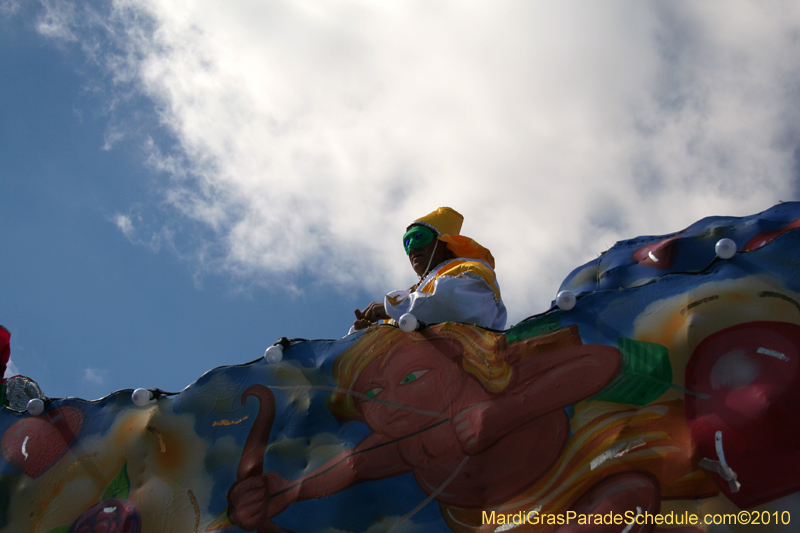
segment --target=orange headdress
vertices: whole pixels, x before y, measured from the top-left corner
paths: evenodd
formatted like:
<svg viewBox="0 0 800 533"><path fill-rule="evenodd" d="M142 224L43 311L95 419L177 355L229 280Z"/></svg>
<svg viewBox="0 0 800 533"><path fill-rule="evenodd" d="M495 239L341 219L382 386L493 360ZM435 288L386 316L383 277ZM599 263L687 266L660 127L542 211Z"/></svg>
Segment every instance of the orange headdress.
<svg viewBox="0 0 800 533"><path fill-rule="evenodd" d="M434 211L414 221L408 227L416 225L422 225L434 230L439 240L444 242L449 250L458 258L478 259L485 261L494 269L495 264L494 259L490 251L469 237L459 235L463 221L463 216L452 208L446 207L440 207Z"/></svg>

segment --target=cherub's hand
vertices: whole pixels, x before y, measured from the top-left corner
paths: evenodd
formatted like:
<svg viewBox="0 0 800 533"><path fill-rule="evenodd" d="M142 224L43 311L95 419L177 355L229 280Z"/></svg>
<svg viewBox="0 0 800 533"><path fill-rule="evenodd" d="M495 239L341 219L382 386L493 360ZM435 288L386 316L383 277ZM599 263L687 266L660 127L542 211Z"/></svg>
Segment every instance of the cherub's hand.
<svg viewBox="0 0 800 533"><path fill-rule="evenodd" d="M289 506L294 501L292 497L296 491L281 492L288 484L284 478L275 472L269 472L261 476L255 476L234 484L231 488L228 495L229 515L230 521L244 530L254 530L263 525L270 518L279 514Z"/></svg>
<svg viewBox="0 0 800 533"><path fill-rule="evenodd" d="M263 477L267 480L269 487L269 494L271 495L268 508L268 517L274 517L281 513L292 504L296 501L299 493L299 483L289 489L293 482L288 481L276 472L267 472Z"/></svg>
<svg viewBox="0 0 800 533"><path fill-rule="evenodd" d="M458 440L463 452L469 455L474 455L482 451L497 440L497 435L488 427L490 423L489 404L484 402L472 406L459 413L453 418L452 423Z"/></svg>
<svg viewBox="0 0 800 533"><path fill-rule="evenodd" d="M262 476L255 476L234 484L229 491L228 498L229 520L244 530L254 530L264 523L267 518L269 501L268 486L266 479Z"/></svg>

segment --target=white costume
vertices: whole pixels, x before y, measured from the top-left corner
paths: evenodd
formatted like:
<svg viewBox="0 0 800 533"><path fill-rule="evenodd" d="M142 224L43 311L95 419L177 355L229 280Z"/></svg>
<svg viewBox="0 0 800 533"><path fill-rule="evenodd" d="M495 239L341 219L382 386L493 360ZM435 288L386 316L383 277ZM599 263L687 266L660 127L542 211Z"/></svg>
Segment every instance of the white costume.
<svg viewBox="0 0 800 533"><path fill-rule="evenodd" d="M445 244L455 257L436 266L411 289L394 291L386 295L384 302L385 312L396 321L405 313L411 313L419 320L426 323L461 322L494 329L504 329L507 317L494 270L494 259L489 251L473 240L459 234L464 217L451 208L443 207L413 222L409 227L421 225L433 230L441 244Z"/></svg>
<svg viewBox="0 0 800 533"><path fill-rule="evenodd" d="M419 320L426 323L437 323L446 321L467 323L494 329L504 329L507 315L493 270L487 262L480 260L457 258L445 262L433 269L420 283L420 288L412 292L408 290L397 290L385 295L384 304L386 313L396 321L405 313L411 313Z"/></svg>

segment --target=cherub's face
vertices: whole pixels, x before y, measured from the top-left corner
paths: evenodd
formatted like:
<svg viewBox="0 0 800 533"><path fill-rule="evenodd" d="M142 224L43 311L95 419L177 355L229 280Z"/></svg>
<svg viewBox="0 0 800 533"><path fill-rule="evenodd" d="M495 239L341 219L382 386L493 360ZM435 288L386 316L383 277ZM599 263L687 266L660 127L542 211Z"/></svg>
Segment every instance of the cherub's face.
<svg viewBox="0 0 800 533"><path fill-rule="evenodd" d="M443 353L435 342L420 342L401 348L391 355L387 363L381 368L379 361L373 361L362 373L355 385L355 391L385 403L363 398L355 400L368 426L374 431L392 438L404 436L441 421L443 417L427 414L420 411L441 413L448 417L452 415L451 403L459 396L465 374L452 359Z"/></svg>

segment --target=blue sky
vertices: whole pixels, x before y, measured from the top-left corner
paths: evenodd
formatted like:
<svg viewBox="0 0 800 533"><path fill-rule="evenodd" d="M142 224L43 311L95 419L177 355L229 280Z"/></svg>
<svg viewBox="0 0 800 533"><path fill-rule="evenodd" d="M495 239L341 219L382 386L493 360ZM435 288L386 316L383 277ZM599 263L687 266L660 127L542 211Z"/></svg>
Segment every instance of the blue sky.
<svg viewBox="0 0 800 533"><path fill-rule="evenodd" d="M213 367L250 361L281 336L331 339L346 334L352 311L361 300L354 296L329 301L312 293L294 294L254 287L246 281L198 273L197 267L169 253L131 244L113 222L114 213L127 211L132 205L159 211L158 200L150 188L155 178L142 166L142 153L136 146L103 151L110 116L100 110L105 102L86 90L86 63L80 55L44 42L27 20L0 18L0 100L0 157L2 168L0 206L1 292L2 323L12 332L12 361L18 372L36 379L48 396L98 398L119 388L156 387L176 392Z"/></svg>
<svg viewBox="0 0 800 533"><path fill-rule="evenodd" d="M152 387L178 391L212 367L255 360L277 337L332 338L346 333L353 309L415 280L398 241L407 223L441 205L451 205L466 215L463 231L493 249L512 323L546 308L564 276L623 237L674 232L707 215L748 215L797 197L800 109L800 9L792 2L592 2L464 4L460 2L377 4L358 2L197 2L129 0L94 2L1 0L0 9L0 320L12 333L12 367L38 381L48 396L98 398L119 388Z"/></svg>

